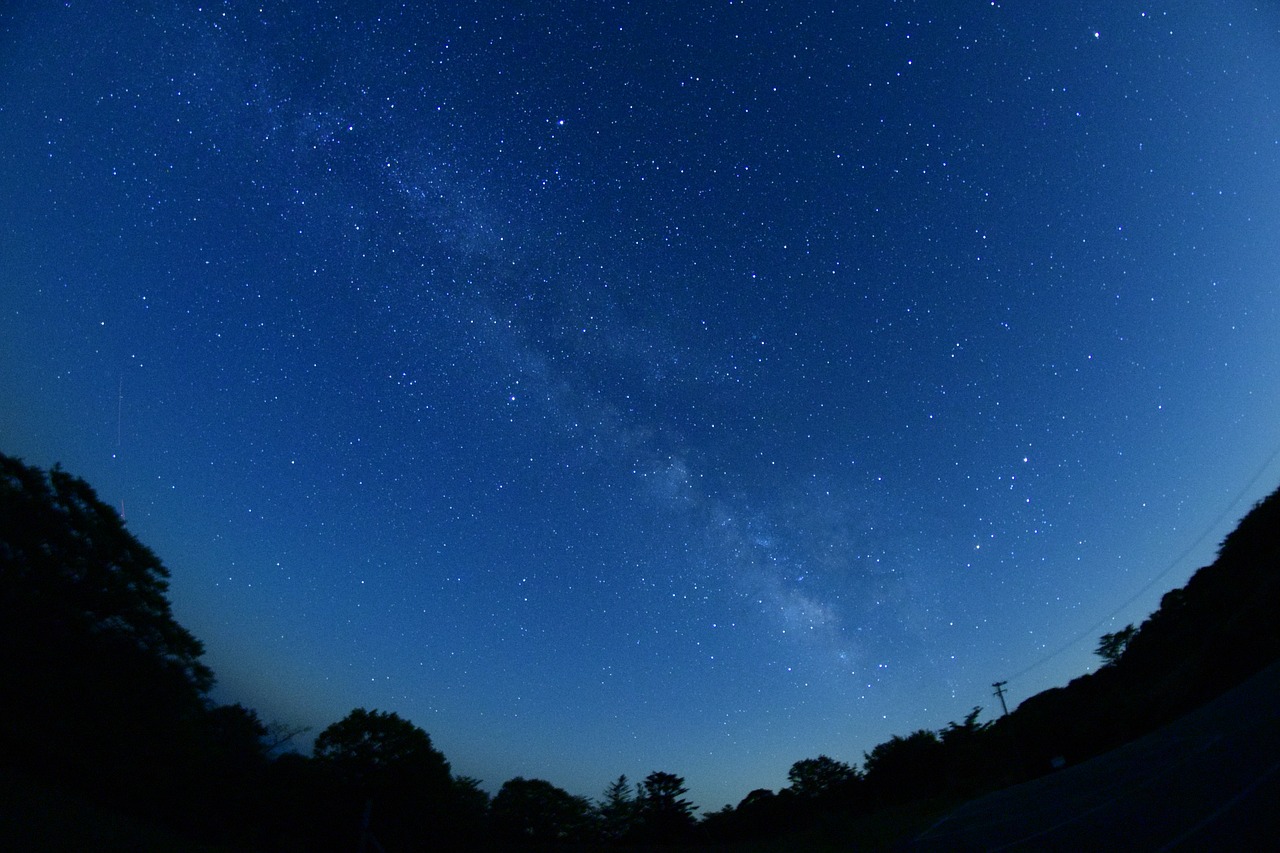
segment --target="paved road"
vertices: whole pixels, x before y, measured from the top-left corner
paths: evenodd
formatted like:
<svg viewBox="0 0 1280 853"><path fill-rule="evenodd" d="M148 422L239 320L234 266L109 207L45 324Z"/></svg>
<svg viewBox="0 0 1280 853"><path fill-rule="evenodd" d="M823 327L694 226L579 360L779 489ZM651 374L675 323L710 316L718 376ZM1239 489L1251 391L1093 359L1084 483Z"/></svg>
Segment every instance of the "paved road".
<svg viewBox="0 0 1280 853"><path fill-rule="evenodd" d="M982 797L957 809L909 845L911 851L953 851L992 850L1013 851L1280 850L1280 666L1278 662L1203 708L1133 743L1046 777Z"/></svg>

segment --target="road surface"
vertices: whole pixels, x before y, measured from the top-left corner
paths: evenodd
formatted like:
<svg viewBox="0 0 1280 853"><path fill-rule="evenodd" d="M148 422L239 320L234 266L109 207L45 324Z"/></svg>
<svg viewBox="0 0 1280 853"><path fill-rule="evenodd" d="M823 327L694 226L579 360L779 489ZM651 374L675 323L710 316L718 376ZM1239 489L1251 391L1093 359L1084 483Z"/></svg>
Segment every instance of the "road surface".
<svg viewBox="0 0 1280 853"><path fill-rule="evenodd" d="M1280 663L1276 663L1202 708L1134 742L1080 764L1018 786L991 794L962 806L906 846L911 851L1123 851L1280 850Z"/></svg>

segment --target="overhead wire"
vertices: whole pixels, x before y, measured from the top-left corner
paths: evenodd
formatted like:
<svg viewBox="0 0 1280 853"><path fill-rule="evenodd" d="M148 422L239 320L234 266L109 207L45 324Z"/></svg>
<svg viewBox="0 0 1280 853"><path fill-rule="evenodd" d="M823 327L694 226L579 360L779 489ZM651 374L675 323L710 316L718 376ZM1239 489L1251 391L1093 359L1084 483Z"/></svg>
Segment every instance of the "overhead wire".
<svg viewBox="0 0 1280 853"><path fill-rule="evenodd" d="M1113 619L1179 566L1192 553L1229 517L1243 497L1251 490L1280 455L1280 445L1271 454L1246 484L1227 505L1225 509L1209 524L1202 534L1147 583L1107 614L1053 651L1043 656L1014 674L1007 677L1005 681L1014 681L1069 650L1086 638L1093 636L1094 632Z"/></svg>

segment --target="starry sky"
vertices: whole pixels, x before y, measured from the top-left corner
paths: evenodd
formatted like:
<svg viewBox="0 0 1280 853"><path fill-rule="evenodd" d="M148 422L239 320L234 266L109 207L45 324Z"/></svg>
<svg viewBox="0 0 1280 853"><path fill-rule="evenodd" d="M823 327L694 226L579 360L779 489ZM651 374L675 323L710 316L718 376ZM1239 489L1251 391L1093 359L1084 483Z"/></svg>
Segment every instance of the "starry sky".
<svg viewBox="0 0 1280 853"><path fill-rule="evenodd" d="M357 706L396 711L427 730L455 768L493 789L518 774L594 797L618 774L679 773L704 809L784 784L792 762L823 753L851 762L886 738L998 708L990 685L1005 679L1011 704L1091 669L1097 636L1142 618L1200 565L1249 506L1280 480L1280 9L1246 2L710 2L171 3L6 4L0 27L0 451L85 476L171 568L174 612L206 644L220 698L317 731Z"/></svg>

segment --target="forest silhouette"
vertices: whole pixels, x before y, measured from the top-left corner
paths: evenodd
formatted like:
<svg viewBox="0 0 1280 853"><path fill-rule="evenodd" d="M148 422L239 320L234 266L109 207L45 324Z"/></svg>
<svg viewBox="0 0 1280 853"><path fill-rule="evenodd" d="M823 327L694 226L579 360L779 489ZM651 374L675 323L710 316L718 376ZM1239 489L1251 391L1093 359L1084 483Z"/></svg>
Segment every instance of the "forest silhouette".
<svg viewBox="0 0 1280 853"><path fill-rule="evenodd" d="M472 778L456 775L427 732L392 712L357 708L319 733L309 756L287 749L297 730L263 721L254 709L212 701L213 673L201 661L203 646L171 614L165 565L82 480L56 467L47 472L0 454L0 816L0 840L10 849L171 849L327 851L698 849L803 849L802 838L861 848L893 845L927 818L968 799L1043 775L1115 748L1197 709L1280 657L1280 489L1258 502L1221 544L1216 560L1165 596L1148 620L1099 638L1100 669L1032 697L1004 717L981 724L977 707L961 721L893 737L867 752L860 767L822 755L795 761L781 790L753 790L739 804L697 817L682 776L660 770L633 782L622 775L593 801L539 779L511 778L492 797Z"/></svg>

